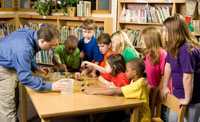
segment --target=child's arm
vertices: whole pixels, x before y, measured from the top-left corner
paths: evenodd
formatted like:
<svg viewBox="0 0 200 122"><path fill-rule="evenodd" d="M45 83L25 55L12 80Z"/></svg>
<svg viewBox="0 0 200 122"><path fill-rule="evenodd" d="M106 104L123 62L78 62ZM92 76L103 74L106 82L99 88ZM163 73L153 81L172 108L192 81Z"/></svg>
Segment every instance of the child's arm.
<svg viewBox="0 0 200 122"><path fill-rule="evenodd" d="M99 81L107 85L108 86L113 85L111 83L113 82L110 82L102 77L103 76L99 76L98 79Z"/></svg>
<svg viewBox="0 0 200 122"><path fill-rule="evenodd" d="M65 64L63 64L59 63L59 58L55 56L53 56L53 60L52 61L55 65L58 71L62 72L67 71L67 68Z"/></svg>
<svg viewBox="0 0 200 122"><path fill-rule="evenodd" d="M96 74L96 70L97 69L93 68L91 74L90 72L89 76L94 77L98 76ZM99 62L95 62L94 64L99 65Z"/></svg>
<svg viewBox="0 0 200 122"><path fill-rule="evenodd" d="M108 89L99 90L95 90L89 89L84 91L84 93L88 94L99 95L107 95L111 96L118 95L123 95L121 88L110 88Z"/></svg>
<svg viewBox="0 0 200 122"><path fill-rule="evenodd" d="M89 61L84 61L81 65L81 67L85 66L89 66L90 68L90 66L102 73L107 73L107 71L105 70L106 69L94 63L88 62Z"/></svg>

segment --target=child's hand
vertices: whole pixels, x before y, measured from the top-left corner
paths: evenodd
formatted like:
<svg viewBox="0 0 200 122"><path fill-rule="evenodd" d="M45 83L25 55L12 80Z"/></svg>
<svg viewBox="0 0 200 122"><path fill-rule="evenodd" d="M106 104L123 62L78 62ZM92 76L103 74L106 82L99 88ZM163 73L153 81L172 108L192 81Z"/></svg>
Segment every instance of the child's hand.
<svg viewBox="0 0 200 122"><path fill-rule="evenodd" d="M95 72L92 72L88 74L90 75L88 76L93 77L97 77L97 76Z"/></svg>
<svg viewBox="0 0 200 122"><path fill-rule="evenodd" d="M91 94L89 95L95 94L95 90L89 89L82 91L87 94Z"/></svg>
<svg viewBox="0 0 200 122"><path fill-rule="evenodd" d="M79 53L81 54L79 55L82 60L84 59L85 55L85 53L83 51Z"/></svg>
<svg viewBox="0 0 200 122"><path fill-rule="evenodd" d="M68 70L67 71L67 66L64 64L60 64L58 68L60 72L65 72L63 71L67 72Z"/></svg>
<svg viewBox="0 0 200 122"><path fill-rule="evenodd" d="M80 72L75 72L74 77L76 79L80 78L81 74Z"/></svg>
<svg viewBox="0 0 200 122"><path fill-rule="evenodd" d="M107 87L112 88L118 88L113 82L109 82L111 83L107 84Z"/></svg>
<svg viewBox="0 0 200 122"><path fill-rule="evenodd" d="M92 63L87 61L83 61L81 65L81 67L90 67L94 64Z"/></svg>

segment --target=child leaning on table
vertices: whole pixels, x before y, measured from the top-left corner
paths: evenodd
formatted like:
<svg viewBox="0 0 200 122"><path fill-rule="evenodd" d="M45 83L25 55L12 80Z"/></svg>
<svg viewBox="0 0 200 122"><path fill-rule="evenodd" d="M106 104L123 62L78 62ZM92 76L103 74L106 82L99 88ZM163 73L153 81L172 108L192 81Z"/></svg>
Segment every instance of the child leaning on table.
<svg viewBox="0 0 200 122"><path fill-rule="evenodd" d="M150 113L149 102L149 95L147 85L145 80L142 76L145 69L145 65L143 60L138 58L134 58L134 59L129 60L126 65L126 75L128 79L132 79L130 84L126 86L124 86L120 88L111 88L100 90L94 90L90 89L83 91L88 94L101 95L124 95L125 99L126 98L140 99L143 103L141 107L139 109L139 121L142 122L150 122L150 117L151 117Z"/></svg>
<svg viewBox="0 0 200 122"><path fill-rule="evenodd" d="M83 38L79 40L78 45L78 47L80 51L80 58L84 61L94 62L95 64L99 65L99 61L100 63L103 59L103 57L96 42L96 38L93 36L96 28L95 23L94 21L90 19L86 19L81 26L84 38L83 36ZM82 71L82 75L87 75L87 74L92 77L96 77L97 76L96 73L96 69L92 68L87 68Z"/></svg>

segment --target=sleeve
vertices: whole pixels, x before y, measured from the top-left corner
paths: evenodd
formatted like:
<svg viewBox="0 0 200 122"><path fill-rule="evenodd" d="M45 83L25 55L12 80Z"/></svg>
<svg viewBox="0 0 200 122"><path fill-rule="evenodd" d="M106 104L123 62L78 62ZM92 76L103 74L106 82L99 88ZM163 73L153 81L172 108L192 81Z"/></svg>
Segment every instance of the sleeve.
<svg viewBox="0 0 200 122"><path fill-rule="evenodd" d="M120 73L114 81L115 85L118 87L120 87L128 85L130 82L124 73L122 74Z"/></svg>
<svg viewBox="0 0 200 122"><path fill-rule="evenodd" d="M109 73L105 73L101 74L102 77L107 80L110 81L112 80L112 78Z"/></svg>
<svg viewBox="0 0 200 122"><path fill-rule="evenodd" d="M192 54L191 55L187 49L180 49L179 53L178 60L181 66L183 74L184 73L189 73L194 72L195 68L195 58Z"/></svg>
<svg viewBox="0 0 200 122"><path fill-rule="evenodd" d="M34 73L37 69L38 71L38 66L35 61L36 60L32 60L31 63L31 69Z"/></svg>
<svg viewBox="0 0 200 122"><path fill-rule="evenodd" d="M98 45L97 45L95 41L94 50L93 48L94 57L93 58L95 62L98 62L103 61L103 57L102 54L99 49Z"/></svg>
<svg viewBox="0 0 200 122"><path fill-rule="evenodd" d="M54 55L55 56L58 58L62 57L61 56L62 50L63 49L59 46L55 48Z"/></svg>
<svg viewBox="0 0 200 122"><path fill-rule="evenodd" d="M34 78L36 77L34 77L31 71L31 62L32 58L31 53L30 53L27 51L19 51L21 52L16 52L13 56L13 64L16 70L20 81L23 85L33 89L37 91L47 90L51 90L52 85L51 83L43 82L41 78L39 77Z"/></svg>
<svg viewBox="0 0 200 122"><path fill-rule="evenodd" d="M126 63L130 60L134 58L137 58L137 55L135 51L130 48L132 47L126 47L123 53L124 59L125 59L125 63Z"/></svg>
<svg viewBox="0 0 200 122"><path fill-rule="evenodd" d="M80 65L80 60L81 62L80 58L79 54L80 56L80 51L77 51L77 52L74 57L74 61L72 65L72 68L75 69L79 69ZM78 50L78 49L77 48L77 50Z"/></svg>
<svg viewBox="0 0 200 122"><path fill-rule="evenodd" d="M167 53L165 51L161 51L163 52L160 52L160 67L161 75L164 75L164 71L166 62Z"/></svg>
<svg viewBox="0 0 200 122"><path fill-rule="evenodd" d="M82 48L82 42L83 38L79 40L78 43L78 48L80 51L80 53L83 49Z"/></svg>
<svg viewBox="0 0 200 122"><path fill-rule="evenodd" d="M167 50L167 54L166 61L168 63L170 63L170 58L171 56L169 52Z"/></svg>
<svg viewBox="0 0 200 122"><path fill-rule="evenodd" d="M132 83L129 85L121 87L121 89L126 99L127 98L131 98L140 99L141 98L142 90L141 88L138 84Z"/></svg>

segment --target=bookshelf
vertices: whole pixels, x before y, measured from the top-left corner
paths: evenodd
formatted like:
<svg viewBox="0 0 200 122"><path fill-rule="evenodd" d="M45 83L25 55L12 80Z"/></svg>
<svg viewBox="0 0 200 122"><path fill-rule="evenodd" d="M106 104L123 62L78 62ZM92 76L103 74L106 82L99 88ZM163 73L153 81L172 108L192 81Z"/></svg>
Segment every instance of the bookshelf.
<svg viewBox="0 0 200 122"><path fill-rule="evenodd" d="M156 0L145 0L147 1L141 0L118 0L118 12L117 19L117 30L125 30L136 49L137 49L141 50L142 48L140 44L141 39L140 36L136 31L140 31L145 28L148 27L154 27L158 28L162 30L163 26L162 22L169 16L173 14L174 13L179 13L183 15L184 15L185 11L185 0L160 0L154 1ZM134 39L131 38L136 38L137 44L138 45L134 45L136 44ZM138 37L135 37L134 33L136 33ZM132 35L129 34L134 34Z"/></svg>
<svg viewBox="0 0 200 122"><path fill-rule="evenodd" d="M0 39L1 39L12 32L16 29L16 25L15 27L16 23L16 15L0 15Z"/></svg>

